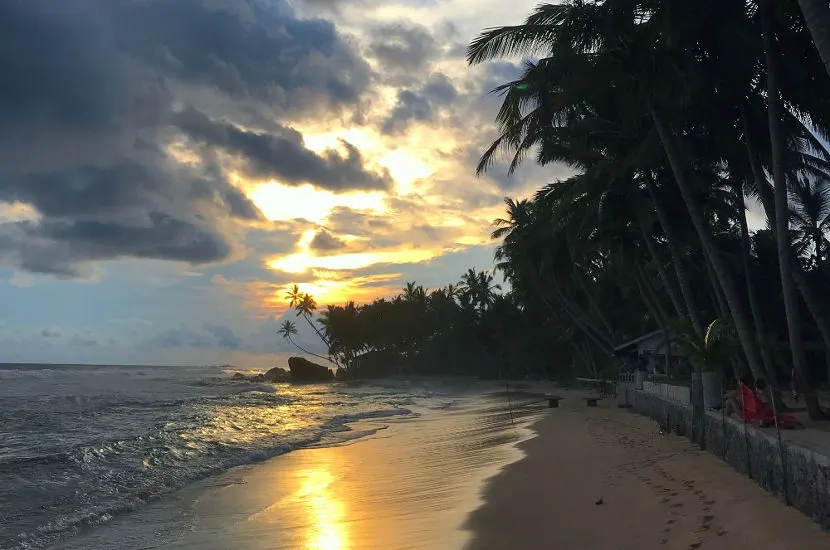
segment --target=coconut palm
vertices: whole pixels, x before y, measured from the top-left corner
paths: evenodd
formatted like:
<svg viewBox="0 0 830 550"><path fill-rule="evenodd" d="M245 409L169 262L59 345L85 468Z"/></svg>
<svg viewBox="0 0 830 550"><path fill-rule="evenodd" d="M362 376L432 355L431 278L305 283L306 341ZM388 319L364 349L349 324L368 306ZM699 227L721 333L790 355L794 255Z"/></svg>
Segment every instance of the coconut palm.
<svg viewBox="0 0 830 550"><path fill-rule="evenodd" d="M289 301L289 308L294 308L298 304L299 304L303 297L303 294L300 290L298 285L295 284L289 288L285 295L285 299Z"/></svg>
<svg viewBox="0 0 830 550"><path fill-rule="evenodd" d="M803 13L806 24L809 29L818 52L829 75L830 73L830 7L825 0L798 0L799 5Z"/></svg>
<svg viewBox="0 0 830 550"><path fill-rule="evenodd" d="M280 335L287 340L297 348L307 354L322 359L332 362L330 358L318 354L310 351L298 344L293 337L298 334L296 324L289 320L284 320L281 324L277 332Z"/></svg>
<svg viewBox="0 0 830 550"><path fill-rule="evenodd" d="M512 169L530 149L539 148L538 161L545 163L562 159L578 168L599 170L610 175L608 183L619 180L615 175L643 166L658 166L666 162L654 153L664 154L705 254L734 318L749 365L757 377L765 377L752 325L726 261L717 246L699 195L699 185L695 180L695 167L687 165L686 144L679 140L670 125L679 117L666 118L658 98L689 98L690 102L700 101L689 93L701 89L681 77L672 81L658 74L678 74L669 66L678 46L663 43L662 34L655 34L669 17L660 4L612 1L589 3L570 1L556 6L546 5L538 7L522 26L507 27L486 32L469 47L468 59L474 63L522 51L534 50L549 56L527 69L521 80L501 87L505 100L497 118L502 133L483 156L479 169L486 169L496 153L504 149L513 151ZM609 142L605 135L630 135L625 141Z"/></svg>
<svg viewBox="0 0 830 550"><path fill-rule="evenodd" d="M830 242L827 238L830 234L830 185L827 181L804 177L795 178L790 187L790 226L793 233L794 253L802 258L808 270L813 271L823 271L827 262L830 251Z"/></svg>

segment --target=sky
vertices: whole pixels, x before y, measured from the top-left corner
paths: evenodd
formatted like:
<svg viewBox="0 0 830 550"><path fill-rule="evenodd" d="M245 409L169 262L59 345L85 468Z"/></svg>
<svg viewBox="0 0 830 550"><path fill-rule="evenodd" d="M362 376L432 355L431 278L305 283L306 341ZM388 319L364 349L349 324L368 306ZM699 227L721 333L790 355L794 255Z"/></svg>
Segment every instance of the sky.
<svg viewBox="0 0 830 550"><path fill-rule="evenodd" d="M293 348L275 333L282 318L293 318L283 296L294 283L323 305L394 295L411 279L431 289L456 281L467 268L492 269L491 222L502 214L504 196L526 196L542 185L568 174L564 167L525 167L509 178L504 164L496 164L487 176L475 177L475 163L495 135L494 118L499 100L486 92L519 74L520 64L502 62L471 68L463 61L467 43L485 28L521 22L537 0L164 0L6 0L0 6L0 70L6 76L0 90L0 304L0 362L147 364L233 364L258 368L275 365ZM300 323L302 342L317 345Z"/></svg>

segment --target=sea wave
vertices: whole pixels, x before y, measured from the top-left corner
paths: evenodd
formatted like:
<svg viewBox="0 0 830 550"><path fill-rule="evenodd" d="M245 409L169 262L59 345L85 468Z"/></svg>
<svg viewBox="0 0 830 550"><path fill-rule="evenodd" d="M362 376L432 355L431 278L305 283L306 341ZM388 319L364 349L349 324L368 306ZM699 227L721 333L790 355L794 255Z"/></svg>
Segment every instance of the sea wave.
<svg viewBox="0 0 830 550"><path fill-rule="evenodd" d="M64 476L73 474L117 489L104 497L98 494L74 508L30 530L17 534L4 549L15 550L29 550L43 547L80 529L104 523L119 515L136 509L190 483L236 466L260 462L293 450L316 445L333 436L332 445L375 433L378 428L351 430L349 424L368 419L379 419L413 414L410 409L388 408L337 415L320 424L293 435L276 434L268 441L259 440L247 447L231 446L206 442L193 446L171 443L175 438L163 433L147 436L106 441L94 446L83 446L64 453L32 457L21 457L0 463L0 474L15 472L18 478L28 470L35 470L45 466ZM119 468L119 463L130 457L136 458L144 454L140 468ZM49 474L40 470L38 475Z"/></svg>

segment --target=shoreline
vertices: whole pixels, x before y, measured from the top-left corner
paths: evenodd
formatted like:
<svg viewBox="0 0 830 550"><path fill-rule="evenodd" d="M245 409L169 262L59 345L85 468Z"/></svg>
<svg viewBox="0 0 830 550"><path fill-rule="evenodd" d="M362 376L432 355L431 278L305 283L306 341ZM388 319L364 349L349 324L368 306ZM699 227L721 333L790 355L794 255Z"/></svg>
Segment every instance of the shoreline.
<svg viewBox="0 0 830 550"><path fill-rule="evenodd" d="M538 435L518 445L525 457L507 466L487 482L482 496L484 503L470 515L465 526L473 535L465 550L500 550L517 547L530 550L554 548L606 550L663 548L689 550L700 548L724 550L768 548L802 550L824 549L830 545L830 536L809 518L782 503L737 471L682 437L660 433L657 422L618 408L613 400L600 401L600 408L588 408L579 400L580 392L564 391L562 404L532 426Z"/></svg>
<svg viewBox="0 0 830 550"><path fill-rule="evenodd" d="M334 549L386 549L441 550L465 547L471 535L463 526L469 513L480 505L483 483L499 473L505 465L521 459L524 453L515 444L533 435L527 428L545 409L537 407L508 411L503 400L484 394L463 405L421 416L363 420L349 426L356 431L376 433L334 445L298 449L257 464L238 467L187 487L143 509L87 531L52 548L73 549L134 548L153 536L154 548L223 550L230 547L248 550L316 548Z"/></svg>

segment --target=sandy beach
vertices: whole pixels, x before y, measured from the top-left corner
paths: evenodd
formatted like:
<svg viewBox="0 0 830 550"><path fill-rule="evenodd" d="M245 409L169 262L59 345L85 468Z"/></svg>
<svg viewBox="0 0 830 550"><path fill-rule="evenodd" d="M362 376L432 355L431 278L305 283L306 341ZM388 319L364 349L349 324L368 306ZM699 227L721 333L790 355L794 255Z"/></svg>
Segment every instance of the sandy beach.
<svg viewBox="0 0 830 550"><path fill-rule="evenodd" d="M657 423L617 407L614 400L600 401L600 408L587 408L579 391L561 391L565 399L557 410L526 394L484 394L459 398L450 407L407 418L358 423L356 429L380 431L349 443L298 450L260 464L241 467L193 485L165 499L52 547L56 549L273 550L470 550L555 549L559 550L738 549L814 550L830 548L830 537L817 525L711 455L679 436L660 434Z"/></svg>
<svg viewBox="0 0 830 550"><path fill-rule="evenodd" d="M684 438L660 433L656 422L617 408L612 400L601 401L598 409L587 408L579 393L566 393L566 399L535 426L538 436L519 445L526 455L491 479L484 492L485 503L470 516L467 526L475 535L466 550L546 549L591 550L659 549L696 550L776 549L813 550L830 548L830 536L808 518L789 507L710 454L701 451Z"/></svg>

